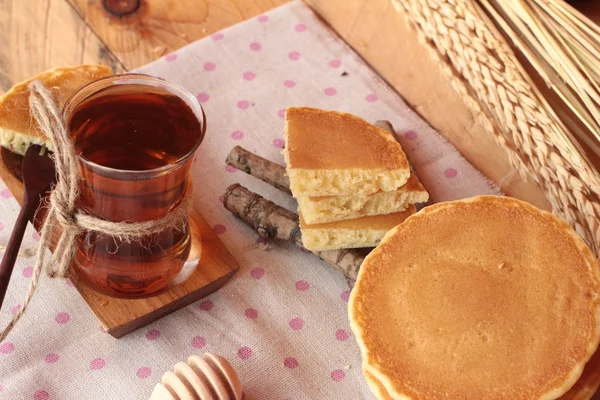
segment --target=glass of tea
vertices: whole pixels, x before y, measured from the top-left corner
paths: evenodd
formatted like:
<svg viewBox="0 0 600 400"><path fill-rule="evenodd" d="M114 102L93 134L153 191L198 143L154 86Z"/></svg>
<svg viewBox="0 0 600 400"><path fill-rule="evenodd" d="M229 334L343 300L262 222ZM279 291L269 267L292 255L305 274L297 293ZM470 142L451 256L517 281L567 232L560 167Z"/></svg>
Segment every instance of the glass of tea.
<svg viewBox="0 0 600 400"><path fill-rule="evenodd" d="M137 222L155 220L163 217L190 194L190 170L196 150L202 141L206 130L206 120L203 110L194 96L183 88L150 76L139 74L125 74L105 78L92 82L80 90L66 103L63 114L78 155L81 176L79 207L94 216L113 222ZM129 242L91 232L83 232L78 239L78 249L74 262L75 279L82 281L98 291L111 296L133 298L154 295L188 277L198 264L202 242L191 218L181 226L166 228L158 234L150 235Z"/></svg>

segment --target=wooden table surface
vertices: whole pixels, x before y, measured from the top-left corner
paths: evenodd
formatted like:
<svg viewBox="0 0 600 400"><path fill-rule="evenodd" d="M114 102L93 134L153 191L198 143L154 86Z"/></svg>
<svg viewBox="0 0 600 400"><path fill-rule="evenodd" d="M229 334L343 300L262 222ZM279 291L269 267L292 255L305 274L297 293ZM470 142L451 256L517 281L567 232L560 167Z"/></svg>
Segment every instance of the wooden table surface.
<svg viewBox="0 0 600 400"><path fill-rule="evenodd" d="M13 84L52 67L86 63L98 63L112 66L116 73L138 67L198 39L288 2L290 0L0 0L0 94L9 89ZM573 4L595 20L600 20L600 8L595 0L572 0ZM351 3L361 3L365 0L355 0Z"/></svg>
<svg viewBox="0 0 600 400"><path fill-rule="evenodd" d="M15 83L28 78L44 70L58 66L88 63L108 64L117 72L133 69L196 40L285 3L290 0L0 0L0 93L6 91Z"/></svg>

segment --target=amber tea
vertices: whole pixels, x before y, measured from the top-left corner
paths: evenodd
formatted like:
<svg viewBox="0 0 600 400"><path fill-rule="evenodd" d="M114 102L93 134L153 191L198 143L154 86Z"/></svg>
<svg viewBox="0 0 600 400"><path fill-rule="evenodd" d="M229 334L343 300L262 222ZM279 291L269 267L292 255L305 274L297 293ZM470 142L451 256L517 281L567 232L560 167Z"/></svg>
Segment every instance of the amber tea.
<svg viewBox="0 0 600 400"><path fill-rule="evenodd" d="M89 94L75 104L69 104L68 126L79 156L82 179L79 205L91 214L114 222L133 221L147 221L163 217L169 210L180 203L189 189L188 175L194 152L203 137L204 124L198 117L199 104L195 111L190 101L170 92L165 85L109 84L97 90L91 88ZM126 297L141 297L153 294L169 285L180 273L186 262L190 249L189 224L179 227L175 227L130 243L88 232L81 235L75 262L77 276L100 291L113 296Z"/></svg>
<svg viewBox="0 0 600 400"><path fill-rule="evenodd" d="M159 168L177 161L194 149L200 136L200 122L188 105L177 96L163 92L158 88L138 88L139 85L119 85L104 89L94 95L76 108L69 121L69 125L77 150L84 159L108 168L135 171L141 171Z"/></svg>

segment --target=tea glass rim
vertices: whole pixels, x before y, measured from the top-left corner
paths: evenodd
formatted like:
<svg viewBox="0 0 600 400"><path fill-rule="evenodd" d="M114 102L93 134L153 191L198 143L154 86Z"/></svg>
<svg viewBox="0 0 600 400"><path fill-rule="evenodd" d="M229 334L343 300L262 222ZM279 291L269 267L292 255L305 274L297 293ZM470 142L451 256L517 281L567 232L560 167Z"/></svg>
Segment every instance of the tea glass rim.
<svg viewBox="0 0 600 400"><path fill-rule="evenodd" d="M161 88L183 100L190 108L201 124L199 138L189 152L169 164L157 168L142 170L130 170L108 167L89 160L78 152L77 157L83 164L90 166L96 171L105 176L117 176L125 178L129 175L135 175L136 180L153 178L159 175L170 172L180 166L194 154L204 139L206 131L206 116L200 103L193 94L181 86L152 75L139 73L123 73L100 78L88 83L80 88L68 98L63 107L62 114L63 120L67 123L69 115L88 98L95 93L112 85L121 85L126 84L157 87Z"/></svg>

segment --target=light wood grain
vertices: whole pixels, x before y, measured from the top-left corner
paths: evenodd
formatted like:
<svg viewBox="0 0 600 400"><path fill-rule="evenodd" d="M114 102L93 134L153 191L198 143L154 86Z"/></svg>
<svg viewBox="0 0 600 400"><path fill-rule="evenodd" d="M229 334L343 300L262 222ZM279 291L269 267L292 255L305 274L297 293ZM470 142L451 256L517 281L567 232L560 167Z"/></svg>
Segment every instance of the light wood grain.
<svg viewBox="0 0 600 400"><path fill-rule="evenodd" d="M194 41L283 4L289 0L152 0L142 1L139 9L132 14L121 17L112 16L104 7L101 0L68 0L127 69L132 69L148 63L165 54Z"/></svg>
<svg viewBox="0 0 600 400"><path fill-rule="evenodd" d="M74 10L65 0L0 0L0 93L7 90L14 84L50 68L67 65L86 64L103 64L111 66L115 72L122 72L124 68Z"/></svg>

